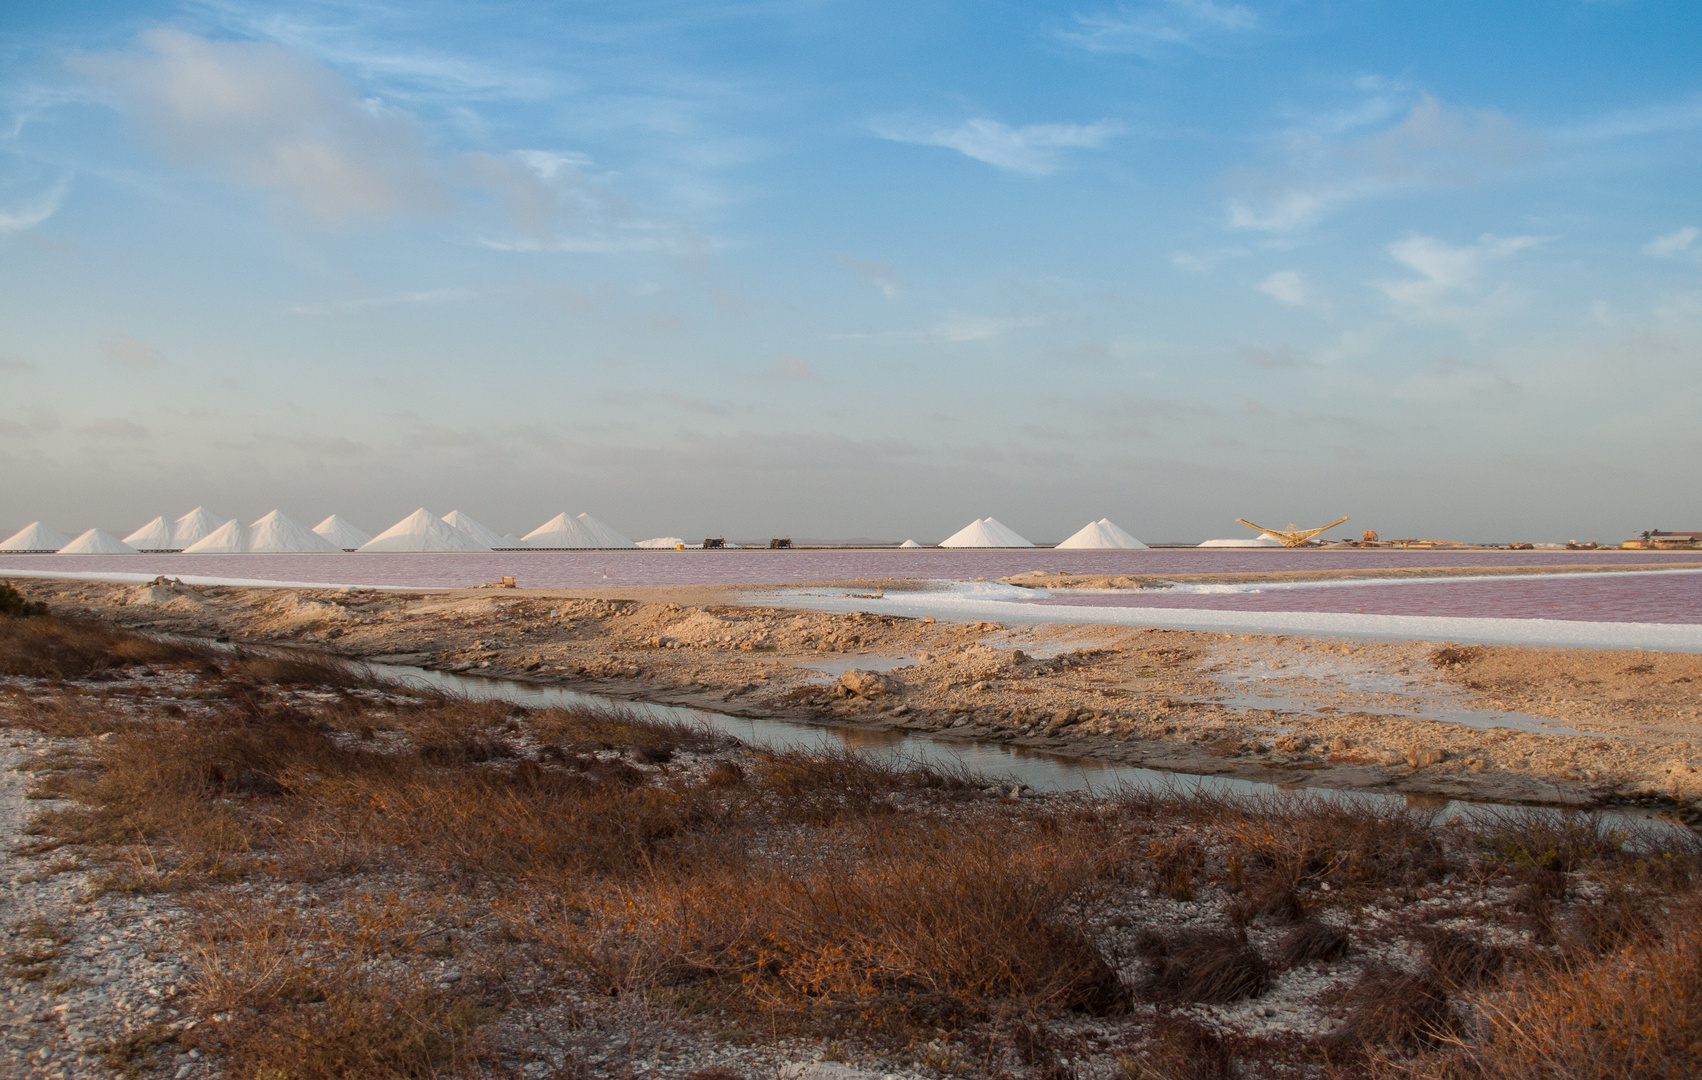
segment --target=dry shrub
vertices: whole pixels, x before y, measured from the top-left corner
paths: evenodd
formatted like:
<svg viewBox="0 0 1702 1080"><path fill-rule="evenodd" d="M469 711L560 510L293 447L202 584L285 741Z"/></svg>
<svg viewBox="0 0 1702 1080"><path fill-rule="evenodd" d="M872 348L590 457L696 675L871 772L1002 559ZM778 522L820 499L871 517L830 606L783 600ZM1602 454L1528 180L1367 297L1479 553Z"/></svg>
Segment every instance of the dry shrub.
<svg viewBox="0 0 1702 1080"><path fill-rule="evenodd" d="M647 762L663 762L679 751L710 751L718 744L717 736L709 729L687 723L655 719L632 709L618 708L551 708L526 711L529 729L539 740L558 744L569 753L589 753L620 748Z"/></svg>
<svg viewBox="0 0 1702 1080"><path fill-rule="evenodd" d="M1345 930L1314 919L1308 919L1295 926L1283 939L1277 949L1276 964L1285 969L1317 961L1333 961L1343 958L1350 950L1350 938Z"/></svg>
<svg viewBox="0 0 1702 1080"><path fill-rule="evenodd" d="M1121 1059L1124 1080L1232 1080L1239 1074L1224 1040L1212 1029L1189 1017L1176 1015L1159 1016L1153 1027L1153 1037L1137 1056Z"/></svg>
<svg viewBox="0 0 1702 1080"><path fill-rule="evenodd" d="M1474 830L1477 846L1514 867L1565 873L1600 864L1615 864L1628 857L1624 853L1627 835L1611 827L1598 815L1533 809L1502 812L1486 820Z"/></svg>
<svg viewBox="0 0 1702 1080"><path fill-rule="evenodd" d="M26 618L39 616L47 614L47 605L40 601L29 601L8 582L0 581L0 617L11 618Z"/></svg>
<svg viewBox="0 0 1702 1080"><path fill-rule="evenodd" d="M1092 878L1094 857L1085 845L1000 823L940 825L895 820L885 827L835 836L835 849L790 864L753 863L737 868L702 867L689 874L660 874L592 899L593 925L583 936L565 919L558 932L582 944L613 981L629 988L700 983L734 1007L759 1008L797 1016L861 1017L874 1026L912 1020L944 1021L984 1016L992 1001L1015 998L1036 1009L1078 1008L1100 1016L1122 1007L1127 996L1115 973L1067 907Z"/></svg>
<svg viewBox="0 0 1702 1080"><path fill-rule="evenodd" d="M770 801L772 811L783 818L821 825L891 809L885 799L894 792L924 790L955 792L978 790L980 785L966 773L930 764L881 760L846 748L820 752L790 750L772 751L761 754L756 780Z"/></svg>
<svg viewBox="0 0 1702 1080"><path fill-rule="evenodd" d="M94 621L45 615L31 618L0 618L0 675L55 679L85 679L134 664L188 666L204 663L211 653L204 646L128 633Z"/></svg>
<svg viewBox="0 0 1702 1080"><path fill-rule="evenodd" d="M191 1035L197 1044L217 1053L226 1074L278 1080L427 1080L467 1067L478 1059L477 1029L495 1013L469 993L441 991L406 975L380 979L363 967L361 954L347 939L318 940L290 916L239 910L218 911L203 924L196 948L196 994L204 1011L225 1014L226 1022L199 1026Z"/></svg>
<svg viewBox="0 0 1702 1080"><path fill-rule="evenodd" d="M61 692L49 697L33 697L20 693L14 695L17 709L5 725L28 728L57 738L87 738L124 729L130 724L126 718L97 697L76 693Z"/></svg>
<svg viewBox="0 0 1702 1080"><path fill-rule="evenodd" d="M1292 885L1304 882L1329 882L1338 887L1408 885L1440 880L1449 868L1446 847L1424 815L1416 811L1348 797L1331 798L1304 795L1274 797L1220 806L1233 857L1239 857L1248 868Z"/></svg>
<svg viewBox="0 0 1702 1080"><path fill-rule="evenodd" d="M381 681L370 666L321 653L291 650L287 652L265 653L239 653L227 666L226 673L229 677L246 679L259 683L289 686L306 686L348 688L360 688L380 685Z"/></svg>
<svg viewBox="0 0 1702 1080"><path fill-rule="evenodd" d="M1503 947L1490 944L1476 936L1448 929L1432 928L1423 937L1424 955L1427 968L1448 986L1457 989L1469 989L1492 983L1497 980L1507 963L1508 951Z"/></svg>
<svg viewBox="0 0 1702 1080"><path fill-rule="evenodd" d="M1408 1054L1458 1035L1460 1019L1449 999L1447 984L1434 972L1410 973L1380 962L1369 966L1354 985L1341 995L1341 1003L1349 1009L1345 1024L1331 1036L1335 1044L1368 1052L1387 1051Z"/></svg>
<svg viewBox="0 0 1702 1080"><path fill-rule="evenodd" d="M1228 906L1227 913L1233 926L1242 927L1257 920L1278 926L1293 925L1306 919L1307 911L1293 885L1281 877L1270 876L1260 880L1247 889L1246 894Z"/></svg>
<svg viewBox="0 0 1702 1080"><path fill-rule="evenodd" d="M1500 994L1478 996L1473 1002L1479 1019L1475 1039L1462 1041L1417 1063L1409 1072L1414 1077L1497 1080L1650 1080L1697 1075L1702 1055L1702 930L1696 929L1697 910L1691 909L1675 922L1685 928L1662 943L1641 945L1583 967L1543 966L1514 977Z"/></svg>
<svg viewBox="0 0 1702 1080"><path fill-rule="evenodd" d="M1149 855L1152 860L1157 889L1160 894L1174 900L1186 902L1194 898L1195 875L1204 867L1204 852L1197 842L1188 836L1156 839L1149 842Z"/></svg>
<svg viewBox="0 0 1702 1080"><path fill-rule="evenodd" d="M1229 931L1209 930L1186 930L1169 935L1150 930L1142 933L1136 945L1149 967L1141 989L1152 999L1187 1002L1224 1003L1261 995L1269 986L1269 968L1263 958L1240 936Z"/></svg>

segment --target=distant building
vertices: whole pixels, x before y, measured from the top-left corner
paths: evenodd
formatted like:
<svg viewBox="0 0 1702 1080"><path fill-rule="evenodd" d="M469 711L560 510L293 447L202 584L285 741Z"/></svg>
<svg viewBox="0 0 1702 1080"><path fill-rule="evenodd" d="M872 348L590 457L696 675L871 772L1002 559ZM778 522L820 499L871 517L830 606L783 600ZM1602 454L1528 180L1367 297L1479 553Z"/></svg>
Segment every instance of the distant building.
<svg viewBox="0 0 1702 1080"><path fill-rule="evenodd" d="M1623 547L1654 547L1670 545L1675 546L1682 546L1702 544L1702 531L1691 531L1673 532L1653 530L1626 542Z"/></svg>

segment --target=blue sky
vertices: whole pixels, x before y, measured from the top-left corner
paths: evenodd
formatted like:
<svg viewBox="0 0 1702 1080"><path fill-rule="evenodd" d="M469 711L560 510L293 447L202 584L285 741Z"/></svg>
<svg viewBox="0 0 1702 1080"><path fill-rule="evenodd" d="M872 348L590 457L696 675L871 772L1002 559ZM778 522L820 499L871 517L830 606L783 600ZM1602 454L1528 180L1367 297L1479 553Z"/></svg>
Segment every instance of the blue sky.
<svg viewBox="0 0 1702 1080"><path fill-rule="evenodd" d="M1150 541L1238 534L1234 517L1320 522L1344 514L1387 535L1616 540L1646 527L1702 529L1702 73L1702 21L1684 1L1451 3L1170 0L1120 4L979 3L159 4L7 5L0 34L0 531L41 517L63 530L128 528L199 503L249 519L275 507L310 523L335 510L376 531L421 504L523 532L562 509L587 509L632 535L938 538L987 513L1035 539L1057 539L1103 514Z"/></svg>

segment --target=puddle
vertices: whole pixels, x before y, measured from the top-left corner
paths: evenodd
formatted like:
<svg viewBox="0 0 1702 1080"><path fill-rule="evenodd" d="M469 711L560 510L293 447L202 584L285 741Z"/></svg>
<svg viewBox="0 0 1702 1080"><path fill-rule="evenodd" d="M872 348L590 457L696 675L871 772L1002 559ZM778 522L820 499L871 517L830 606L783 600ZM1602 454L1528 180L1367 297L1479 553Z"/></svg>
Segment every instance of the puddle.
<svg viewBox="0 0 1702 1080"><path fill-rule="evenodd" d="M1039 792L1087 791L1108 794L1121 790L1250 797L1304 794L1310 797L1361 801L1419 810L1440 821L1457 815L1468 821L1490 819L1500 814L1533 812L1543 808L1443 799L1439 797L1292 787L1227 777L1177 773L1034 751L1001 743L944 740L908 732L837 728L792 721L741 717L699 709L625 700L552 687L403 666L373 665L377 671L403 685L431 688L479 700L496 700L536 707L594 707L626 710L652 718L706 727L755 747L812 751L854 749L888 760L914 762L968 771L1005 786L1020 784ZM1675 830L1688 836L1688 830L1650 812L1608 810L1591 812L1616 827L1635 834Z"/></svg>
<svg viewBox="0 0 1702 1080"><path fill-rule="evenodd" d="M793 661L793 666L822 673L807 680L815 683L832 682L849 670L862 670L874 672L885 672L912 665L918 662L916 657L892 657L865 654L804 662Z"/></svg>
<svg viewBox="0 0 1702 1080"><path fill-rule="evenodd" d="M1271 665L1264 660L1212 673L1230 693L1215 699L1222 704L1237 708L1319 716L1350 711L1460 725L1480 729L1507 728L1532 733L1616 739L1622 736L1567 727L1550 719L1508 710L1487 710L1438 704L1436 699L1447 694L1445 689L1420 695L1410 689L1419 682L1393 673L1377 672L1314 660ZM1313 685L1264 689L1259 685L1280 680L1296 680ZM1328 703L1326 696L1357 696L1359 700L1350 707Z"/></svg>

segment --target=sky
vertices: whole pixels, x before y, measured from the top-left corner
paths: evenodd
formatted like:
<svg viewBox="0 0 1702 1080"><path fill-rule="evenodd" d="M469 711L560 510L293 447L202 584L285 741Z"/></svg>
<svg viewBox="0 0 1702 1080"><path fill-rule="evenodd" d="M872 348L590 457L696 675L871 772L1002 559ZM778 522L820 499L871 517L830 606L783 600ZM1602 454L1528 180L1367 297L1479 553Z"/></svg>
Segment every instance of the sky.
<svg viewBox="0 0 1702 1080"><path fill-rule="evenodd" d="M335 511L374 533L421 505L521 534L561 511L588 511L632 536L938 539L989 513L1035 541L1057 540L1103 515L1151 543L1243 535L1237 516L1277 526L1353 518L1335 531L1479 540L1621 540L1645 528L1702 529L1702 27L1691 0L1252 0L539 3L135 1L0 7L0 534L39 518L70 535L96 525L119 533L199 504L249 521L275 507L309 524Z"/></svg>

